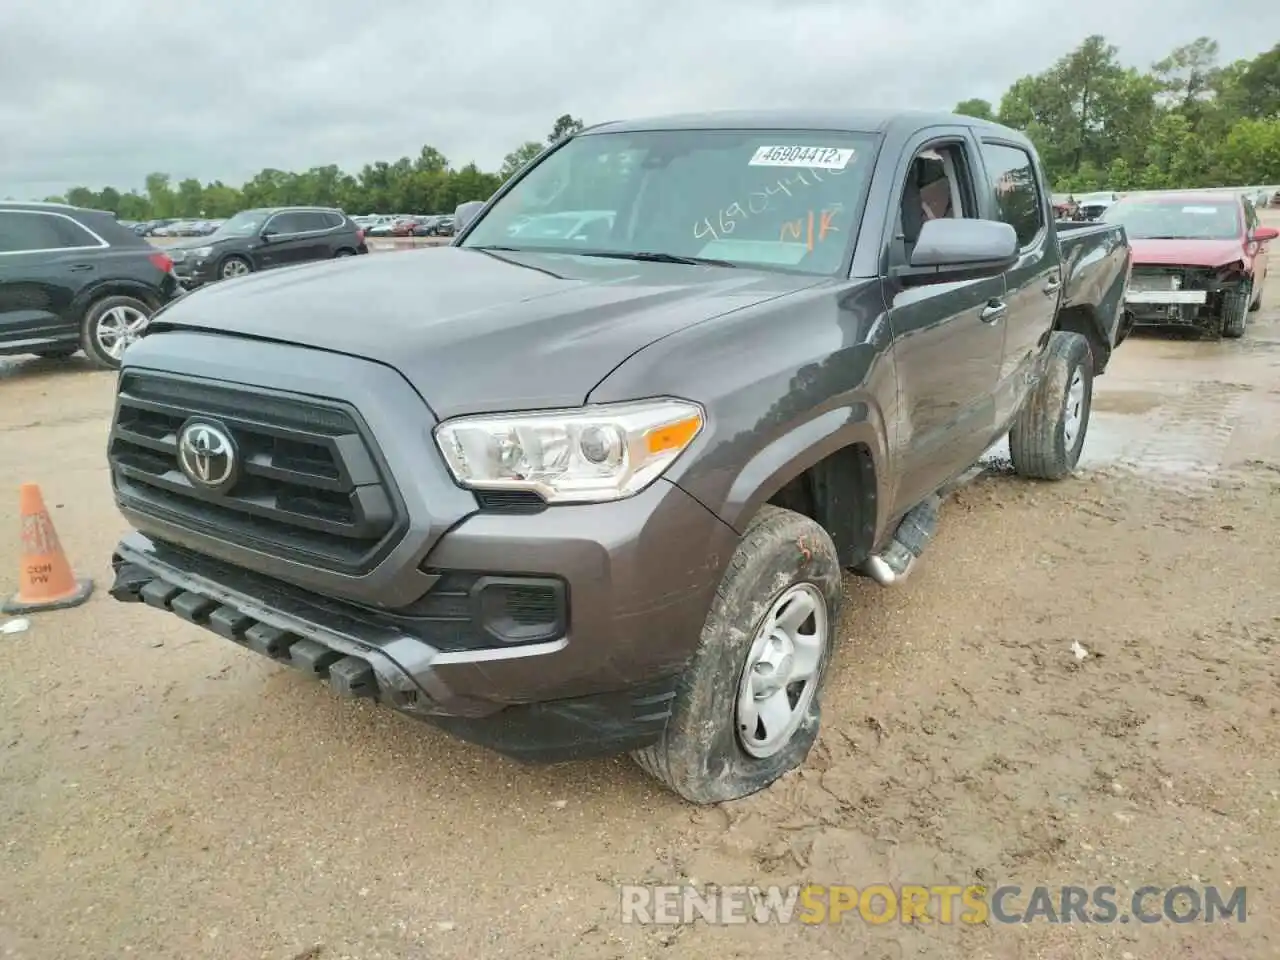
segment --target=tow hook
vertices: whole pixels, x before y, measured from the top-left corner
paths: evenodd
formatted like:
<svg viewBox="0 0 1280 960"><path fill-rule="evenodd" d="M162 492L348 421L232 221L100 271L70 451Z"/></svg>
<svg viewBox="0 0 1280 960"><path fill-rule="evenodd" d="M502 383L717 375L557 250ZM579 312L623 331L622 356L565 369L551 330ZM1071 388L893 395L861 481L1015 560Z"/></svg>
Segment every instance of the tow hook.
<svg viewBox="0 0 1280 960"><path fill-rule="evenodd" d="M899 585L908 578L924 549L932 538L936 529L941 498L937 496L932 496L915 507L904 516L889 545L881 552L870 557L860 566L859 571L885 587Z"/></svg>

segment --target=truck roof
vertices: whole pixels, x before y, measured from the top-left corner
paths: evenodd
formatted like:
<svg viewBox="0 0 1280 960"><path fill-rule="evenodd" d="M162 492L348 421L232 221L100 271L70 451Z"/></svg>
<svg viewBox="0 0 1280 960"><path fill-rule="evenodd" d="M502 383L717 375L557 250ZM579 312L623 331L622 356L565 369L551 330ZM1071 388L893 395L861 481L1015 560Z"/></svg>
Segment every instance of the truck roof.
<svg viewBox="0 0 1280 960"><path fill-rule="evenodd" d="M983 128L1025 142L1025 137L1020 132L996 123L954 113L925 111L858 109L835 110L831 109L735 110L677 114L637 119L605 122L585 129L584 134L685 129L773 129L818 130L909 135L923 126L956 125Z"/></svg>

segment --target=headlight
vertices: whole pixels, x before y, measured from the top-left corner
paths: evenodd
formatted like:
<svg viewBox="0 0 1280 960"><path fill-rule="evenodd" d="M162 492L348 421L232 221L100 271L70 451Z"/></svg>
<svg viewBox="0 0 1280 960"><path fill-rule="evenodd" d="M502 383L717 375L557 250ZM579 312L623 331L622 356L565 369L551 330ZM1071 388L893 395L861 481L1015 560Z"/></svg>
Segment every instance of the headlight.
<svg viewBox="0 0 1280 960"><path fill-rule="evenodd" d="M194 257L202 258L209 256L213 251L213 246L202 246L191 251Z"/></svg>
<svg viewBox="0 0 1280 960"><path fill-rule="evenodd" d="M701 406L685 400L659 399L534 413L464 417L442 423L435 430L436 441L457 483L469 489L534 491L550 503L598 502L622 499L638 493L659 477L699 434L705 421Z"/></svg>

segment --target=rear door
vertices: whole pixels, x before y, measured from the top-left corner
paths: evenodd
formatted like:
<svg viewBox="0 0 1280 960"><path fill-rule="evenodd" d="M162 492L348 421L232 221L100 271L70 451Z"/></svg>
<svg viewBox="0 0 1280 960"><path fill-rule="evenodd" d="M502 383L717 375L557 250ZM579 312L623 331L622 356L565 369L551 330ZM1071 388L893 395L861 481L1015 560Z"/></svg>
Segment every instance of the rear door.
<svg viewBox="0 0 1280 960"><path fill-rule="evenodd" d="M339 214L323 211L306 211L297 213L300 229L298 238L301 252L298 261L326 259L333 255L333 242L336 229L343 222Z"/></svg>
<svg viewBox="0 0 1280 960"><path fill-rule="evenodd" d="M996 401L996 418L998 426L1008 425L1032 388L1042 342L1053 326L1063 287L1063 268L1060 251L1050 224L1050 199L1041 191L1042 175L1031 154L1024 146L994 138L982 139L986 217L1011 224L1018 235L1020 250L1017 263L1005 274L1005 300L1008 306L1004 351L1000 367Z"/></svg>
<svg viewBox="0 0 1280 960"><path fill-rule="evenodd" d="M1003 276L906 287L891 278L893 267L906 264L923 220L935 216L979 218L978 184L982 169L975 143L964 128L935 128L916 135L899 161L895 203L896 220L888 234L888 277L885 289L898 383L897 455L902 471L893 513L899 516L978 460L995 438L994 396L1004 349L1005 313ZM947 183L937 180L940 170Z"/></svg>
<svg viewBox="0 0 1280 960"><path fill-rule="evenodd" d="M109 246L104 239L64 214L52 211L0 210L0 343L9 347L28 340L38 340L72 331L79 318L73 315L72 306L80 292L95 282L102 256Z"/></svg>

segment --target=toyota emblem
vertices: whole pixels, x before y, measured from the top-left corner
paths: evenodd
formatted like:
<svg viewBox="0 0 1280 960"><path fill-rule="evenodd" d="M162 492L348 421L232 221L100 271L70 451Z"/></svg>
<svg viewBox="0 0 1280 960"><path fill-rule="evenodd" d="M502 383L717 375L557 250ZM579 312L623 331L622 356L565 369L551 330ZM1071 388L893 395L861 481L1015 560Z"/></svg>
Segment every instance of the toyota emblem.
<svg viewBox="0 0 1280 960"><path fill-rule="evenodd" d="M178 461L183 474L196 486L207 490L221 492L229 488L235 481L239 464L234 442L227 429L216 423L200 420L193 420L185 424L178 437Z"/></svg>

